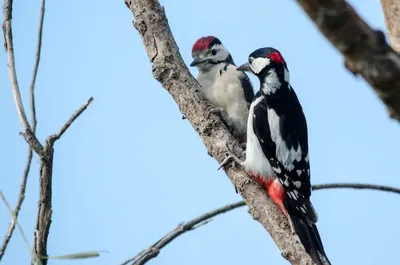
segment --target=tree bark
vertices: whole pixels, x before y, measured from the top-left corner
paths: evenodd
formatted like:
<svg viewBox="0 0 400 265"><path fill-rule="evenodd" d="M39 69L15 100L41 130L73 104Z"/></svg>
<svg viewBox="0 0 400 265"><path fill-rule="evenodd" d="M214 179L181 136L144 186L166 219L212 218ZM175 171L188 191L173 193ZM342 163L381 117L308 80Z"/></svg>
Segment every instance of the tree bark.
<svg viewBox="0 0 400 265"><path fill-rule="evenodd" d="M134 25L142 39L152 66L153 75L170 94L176 102L182 112L202 139L210 155L214 157L220 164L227 155L229 145L232 152L238 156L243 158L243 150L218 117L208 113L211 107L203 97L198 83L191 74L183 61L168 24L164 9L157 0L125 0L125 3L134 15ZM285 258L293 265L310 265L314 263L300 244L296 243L293 238L286 218L268 196L265 190L255 182L250 180L248 175L241 169L235 168L227 168L226 173L233 184L237 189L249 208L250 213L254 219L261 223L270 234Z"/></svg>
<svg viewBox="0 0 400 265"><path fill-rule="evenodd" d="M392 48L398 53L400 54L400 1L398 0L381 0L382 8L384 13L386 26L387 28L388 34Z"/></svg>
<svg viewBox="0 0 400 265"><path fill-rule="evenodd" d="M384 34L380 31L372 29L355 11L345 0L297 0L298 3L315 23L319 29L325 36L345 57L345 65L352 73L359 74L371 85L378 96L385 104L391 117L400 121L400 57L386 42Z"/></svg>

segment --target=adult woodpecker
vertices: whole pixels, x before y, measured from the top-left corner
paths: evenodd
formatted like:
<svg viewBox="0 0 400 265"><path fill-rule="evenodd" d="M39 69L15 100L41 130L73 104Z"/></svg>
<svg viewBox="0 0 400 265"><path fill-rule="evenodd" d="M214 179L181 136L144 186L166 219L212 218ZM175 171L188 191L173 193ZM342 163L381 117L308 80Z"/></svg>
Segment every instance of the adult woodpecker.
<svg viewBox="0 0 400 265"><path fill-rule="evenodd" d="M246 160L242 162L232 155L223 161L222 166L232 159L241 164L251 176L266 188L270 196L288 218L293 234L297 236L307 252L318 265L331 264L325 253L316 224L318 218L310 200L311 192L307 123L300 103L295 92L289 82L289 73L287 65L280 52L272 47L258 49L249 55L248 62L237 69L250 72L259 77L260 89L256 94L250 108L247 129L247 137Z"/></svg>
<svg viewBox="0 0 400 265"><path fill-rule="evenodd" d="M203 93L210 103L216 107L211 111L219 113L230 128L233 135L242 142L246 142L246 131L248 111L254 95L253 89L250 81L247 75L242 70L238 72L231 55L227 49L223 45L219 39L213 36L207 36L199 39L195 42L192 48L192 56L194 60L190 65L198 67L199 73L197 79L202 88Z"/></svg>

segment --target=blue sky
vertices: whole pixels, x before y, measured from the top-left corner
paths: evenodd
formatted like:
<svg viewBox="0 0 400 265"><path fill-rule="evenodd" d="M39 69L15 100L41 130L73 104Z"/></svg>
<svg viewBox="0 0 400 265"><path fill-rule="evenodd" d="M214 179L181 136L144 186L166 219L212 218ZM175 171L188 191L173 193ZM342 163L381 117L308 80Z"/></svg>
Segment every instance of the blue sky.
<svg viewBox="0 0 400 265"><path fill-rule="evenodd" d="M42 140L58 130L70 115L92 95L96 100L55 146L53 186L53 218L49 240L49 255L55 255L92 250L106 250L110 252L96 259L77 261L53 261L49 264L118 264L142 250L179 224L212 209L240 199L225 174L217 170L218 164L207 153L200 139L187 121L182 121L178 108L170 96L152 77L151 67L138 34L132 26L133 17L122 1L99 0L94 2L73 0L69 1L47 1L42 56L36 88L38 124L37 136ZM360 182L400 186L397 170L400 128L398 123L388 118L385 108L368 85L360 78L355 77L343 67L343 58L319 32L294 1L191 1L163 0L169 22L185 62L190 63L192 45L197 38L206 35L217 35L233 55L237 64L245 62L249 53L260 47L271 46L280 50L287 61L293 86L304 108L308 122L312 183L343 182ZM313 193L312 200L320 216L318 225L328 255L333 264L356 265L392 264L397 258L399 232L398 228L400 196L372 191L326 190ZM170 264L286 264L267 232L243 208L216 218L209 224L179 238L162 251L158 258L148 262L153 265ZM18 133L22 129L15 110L8 76L6 55L3 51L0 55L0 119L3 125L0 133L2 140L0 188L14 206L26 157L27 145ZM26 106L28 102L28 90L34 59L40 0L34 1L15 1L13 19L16 60L20 84ZM35 157L28 183L26 198L20 216L20 222L32 243L37 210L39 158ZM356 10L375 28L384 29L384 20L379 0L352 0ZM20 235L16 231L2 264L10 265L29 263L29 254ZM0 237L5 234L10 218L5 208L0 204ZM252 77L254 87L258 89L258 81Z"/></svg>

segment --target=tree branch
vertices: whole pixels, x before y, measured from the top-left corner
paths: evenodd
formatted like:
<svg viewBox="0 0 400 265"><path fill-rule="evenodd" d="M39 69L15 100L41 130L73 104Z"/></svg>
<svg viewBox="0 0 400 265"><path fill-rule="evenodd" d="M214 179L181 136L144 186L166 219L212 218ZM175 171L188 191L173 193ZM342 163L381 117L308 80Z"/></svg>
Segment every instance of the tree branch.
<svg viewBox="0 0 400 265"><path fill-rule="evenodd" d="M13 212L13 216L6 235L3 241L2 245L0 249L0 262L4 255L7 248L9 242L14 232L17 221L22 204L25 198L25 194L27 179L29 174L33 153L31 148L29 146L27 161L24 170L20 187L20 191L18 197L17 203Z"/></svg>
<svg viewBox="0 0 400 265"><path fill-rule="evenodd" d="M5 40L4 46L8 56L8 64L9 72L13 94L14 99L16 106L18 115L22 125L24 129L23 137L38 155L40 156L42 152L43 147L39 141L36 137L28 121L22 101L16 72L15 60L13 44L12 29L11 21L12 19L12 10L13 0L4 0L3 10L4 20L3 26L4 42Z"/></svg>
<svg viewBox="0 0 400 265"><path fill-rule="evenodd" d="M218 116L214 115L209 116L210 106L204 97L198 83L191 74L183 61L168 24L164 10L157 0L125 0L125 4L132 12L135 18L134 25L141 37L152 66L153 75L170 94L176 102L186 118L192 125L203 141L209 153L220 163L225 159L228 152L230 151L239 157L243 157L243 150L237 141L229 132ZM243 169L235 168L226 168L225 172L248 206L250 213L254 219L261 223L270 234L281 251L285 253L285 257L294 265L309 265L314 263L300 244L296 243L291 234L290 228L286 218L265 192L261 186L251 180Z"/></svg>
<svg viewBox="0 0 400 265"><path fill-rule="evenodd" d="M165 235L160 239L156 242L133 257L125 261L120 265L126 265L130 263L133 265L142 265L146 263L150 260L158 256L162 248L168 245L172 241L181 235L187 232L195 229L202 225L206 224L212 221L211 217L212 218L218 215L228 212L246 205L244 201L240 201L235 203L226 205L204 214L196 218L185 223L180 224L173 230ZM400 189L388 186L376 185L370 184L348 183L331 183L327 184L320 184L312 186L312 190L319 190L337 188L366 189L389 192L400 194Z"/></svg>
<svg viewBox="0 0 400 265"><path fill-rule="evenodd" d="M400 54L400 2L397 0L381 0L382 9L383 9L385 17L385 21L388 32L388 34L392 48L398 53Z"/></svg>
<svg viewBox="0 0 400 265"><path fill-rule="evenodd" d="M25 170L19 198L10 228L3 245L1 254L3 255L6 247L12 235L18 215L24 196L27 178L32 157L32 149L40 156L39 201L36 228L34 239L34 251L38 257L47 257L47 241L51 223L52 207L52 177L54 150L54 144L83 112L89 105L93 101L92 97L73 114L70 118L57 133L46 138L44 147L35 136L36 124L36 117L34 89L40 60L43 25L45 9L45 0L42 1L38 34L38 40L36 52L36 58L30 86L30 97L32 120L32 129L30 126L25 113L22 102L17 79L15 64L13 45L11 21L12 15L12 0L4 0L4 21L3 28L5 43L5 48L8 55L9 71L14 98L17 107L17 111L25 132L21 134L30 146L28 157L28 162ZM45 265L47 264L47 259L43 258L41 262Z"/></svg>
<svg viewBox="0 0 400 265"><path fill-rule="evenodd" d="M400 57L386 42L384 34L380 31L372 29L355 11L345 0L297 0L298 3L315 23L319 29L332 44L345 56L345 67L355 74L359 74L372 86L379 97L385 104L391 117L400 121Z"/></svg>
<svg viewBox="0 0 400 265"><path fill-rule="evenodd" d="M196 218L185 223L179 224L175 229L168 233L155 243L148 248L144 250L134 257L125 261L120 265L126 265L131 262L135 265L142 265L151 259L157 257L161 249L167 245L172 241L178 237L186 232L194 230L199 227L210 222L212 217L222 214L237 208L245 205L246 204L242 201L227 205L204 214Z"/></svg>
<svg viewBox="0 0 400 265"><path fill-rule="evenodd" d="M62 127L58 133L51 135L46 139L43 151L43 155L40 162L40 175L39 184L40 188L39 195L38 210L36 226L36 230L34 234L34 250L38 257L47 257L47 242L51 223L52 209L52 177L54 150L54 144L66 131L77 118L83 113L93 100L92 96L88 101L79 108ZM41 261L43 265L47 265L47 259L42 259Z"/></svg>
<svg viewBox="0 0 400 265"><path fill-rule="evenodd" d="M25 194L26 186L32 160L33 154L32 148L29 144L27 160L23 174L18 197L17 203L13 212L13 217L11 222L7 233L3 241L3 243L0 249L0 262L6 250L15 229L16 222L18 218L20 209L25 198ZM41 7L40 18L37 43L36 58L33 70L32 80L30 86L29 92L30 96L30 108L31 116L32 132L35 136L37 122L36 118L35 99L34 90L38 69L40 60L42 35L44 17L45 5L45 0L42 0ZM11 12L9 7L6 12ZM12 33L11 35L11 43L12 41ZM15 65L14 68L15 71Z"/></svg>

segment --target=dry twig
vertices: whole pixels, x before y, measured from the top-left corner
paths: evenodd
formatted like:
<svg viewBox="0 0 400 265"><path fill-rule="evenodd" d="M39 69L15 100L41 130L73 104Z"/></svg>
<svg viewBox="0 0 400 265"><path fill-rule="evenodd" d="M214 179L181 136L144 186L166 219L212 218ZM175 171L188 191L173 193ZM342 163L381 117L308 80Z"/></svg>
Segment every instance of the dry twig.
<svg viewBox="0 0 400 265"><path fill-rule="evenodd" d="M223 206L214 210L204 214L196 218L185 223L179 225L173 230L165 235L160 239L156 242L133 257L125 261L120 265L126 265L130 263L133 265L142 265L146 263L150 260L158 256L162 248L168 245L172 241L181 235L187 232L195 229L202 225L209 223L215 216L231 211L235 209L246 205L244 201L240 201L235 203ZM364 189L375 190L380 191L391 192L396 194L400 194L400 189L388 186L370 184L348 183L331 183L327 184L323 184L313 185L311 189L316 190L339 188Z"/></svg>
<svg viewBox="0 0 400 265"><path fill-rule="evenodd" d="M2 245L0 249L0 262L4 254L15 229L16 222L18 218L19 212L25 197L25 193L27 180L29 173L33 155L33 152L30 144L28 148L28 152L27 161L24 170L20 187L20 191L18 197L17 203L13 212L14 214L7 233L3 241ZM41 47L42 35L44 16L45 4L45 0L42 0L41 7L38 35L36 55L32 78L29 91L30 97L30 105L32 132L35 136L37 122L36 117L35 98L34 91L35 85L39 64L41 52ZM7 10L5 8L5 12L11 12L11 7L9 6ZM10 29L11 38L10 41L12 45L12 34ZM19 89L16 89L18 94L19 94ZM15 72L15 64L13 72ZM14 57L12 50L12 57ZM11 3L6 3L9 5ZM5 46L7 42L6 40ZM11 24L10 27L11 30Z"/></svg>

